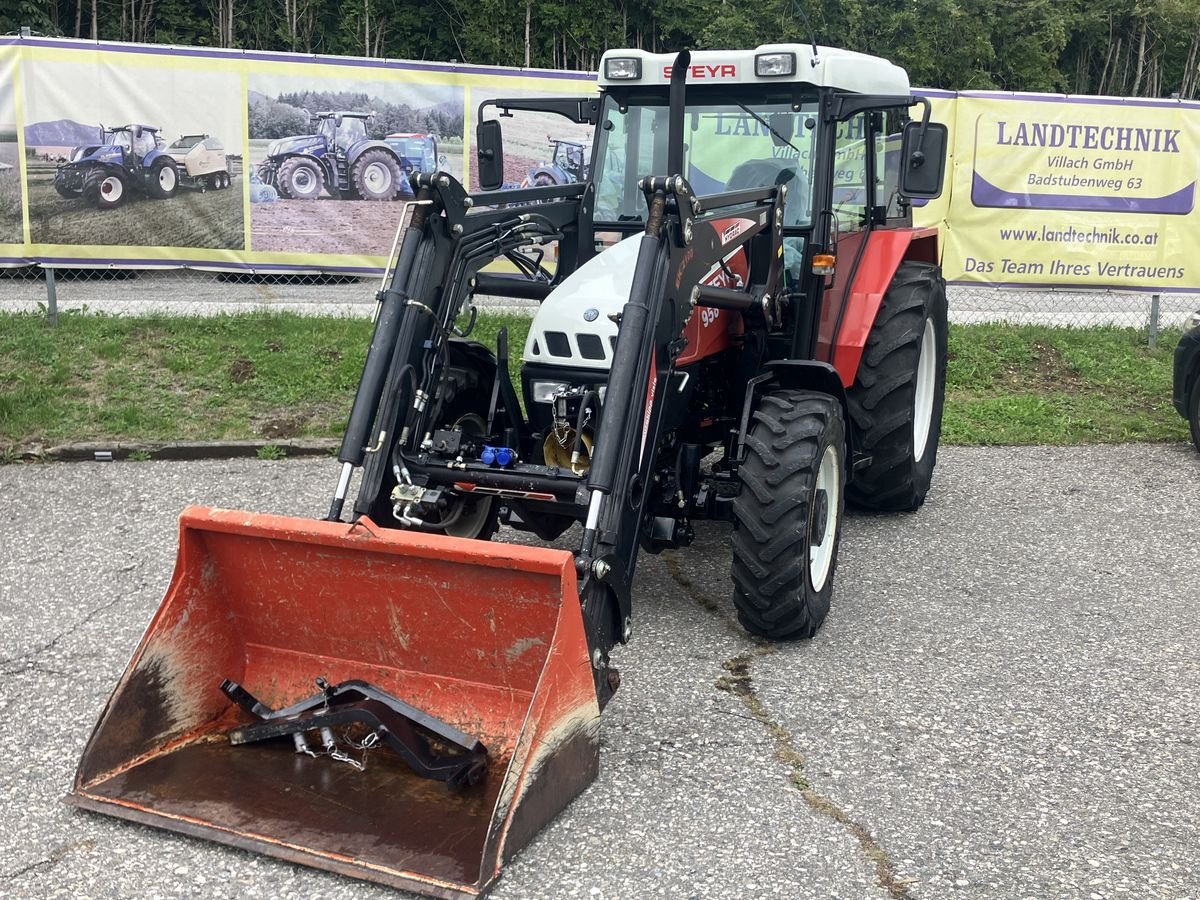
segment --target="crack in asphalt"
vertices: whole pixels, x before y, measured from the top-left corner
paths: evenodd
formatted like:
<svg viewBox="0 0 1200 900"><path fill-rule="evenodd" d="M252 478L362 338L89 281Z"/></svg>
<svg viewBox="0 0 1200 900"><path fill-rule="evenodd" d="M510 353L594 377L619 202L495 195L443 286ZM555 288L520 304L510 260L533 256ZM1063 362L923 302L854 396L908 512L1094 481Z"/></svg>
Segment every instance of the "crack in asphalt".
<svg viewBox="0 0 1200 900"><path fill-rule="evenodd" d="M767 642L745 632L721 604L704 593L683 570L675 555L663 553L663 558L669 574L694 602L715 615L741 638L755 641L755 646L724 661L722 666L728 674L719 677L714 687L738 698L749 713L749 717L764 727L773 739L776 758L789 769L791 785L798 790L807 805L814 811L831 819L846 829L858 842L862 851L874 866L877 883L895 900L907 900L911 897L910 886L916 880L901 877L895 863L866 826L852 818L847 812L812 786L805 772L805 757L796 747L794 735L773 719L755 689L750 671L753 661L778 653L781 645Z"/></svg>
<svg viewBox="0 0 1200 900"><path fill-rule="evenodd" d="M95 845L95 840L91 838L86 838L81 840L61 845L57 848L47 857L19 868L11 872L0 874L0 879L8 881L15 880L35 871L52 869L60 863L72 851L78 849L91 850Z"/></svg>
<svg viewBox="0 0 1200 900"><path fill-rule="evenodd" d="M19 675L31 670L37 670L57 675L66 674L46 668L37 658L56 647L58 642L73 635L101 614L112 608L124 600L125 596L120 596L91 610L82 618L72 626L62 631L45 643L14 656L0 660L0 675ZM16 668L10 668L15 664Z"/></svg>

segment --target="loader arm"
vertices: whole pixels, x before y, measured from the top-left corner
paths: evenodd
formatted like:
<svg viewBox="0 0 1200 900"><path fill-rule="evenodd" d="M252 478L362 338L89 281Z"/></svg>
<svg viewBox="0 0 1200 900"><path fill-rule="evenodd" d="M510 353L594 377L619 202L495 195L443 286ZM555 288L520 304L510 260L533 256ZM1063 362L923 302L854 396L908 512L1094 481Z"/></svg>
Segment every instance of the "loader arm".
<svg viewBox="0 0 1200 900"><path fill-rule="evenodd" d="M648 541L653 518L660 447L670 445L687 376L678 374L674 363L688 345L682 334L697 305L739 311L749 330L764 330L780 323L782 205L787 187L761 188L697 198L683 177L647 177L641 182L648 209L629 298L623 310L592 465L585 477L562 468L523 461L500 468L469 453L440 454L434 445L446 392L452 325L473 292L480 269L505 253L552 240L560 243L558 278L571 271L582 252L580 221L588 219L593 187L574 184L503 193L504 206L494 206L499 194L468 195L451 177L413 175L418 212L408 226L388 289L380 294L380 314L340 456L345 470L363 464L363 476L353 511L379 522L394 505L397 526L422 528L428 524L419 511L428 498L483 493L524 504L536 515L550 514L584 523L575 558L597 698L603 707L620 682L608 659L612 647L629 639L632 619L631 589L640 546ZM703 279L725 258L743 248L752 262L750 282L738 290L702 286ZM496 439L524 425L509 412L496 426ZM344 475L330 517L340 514Z"/></svg>

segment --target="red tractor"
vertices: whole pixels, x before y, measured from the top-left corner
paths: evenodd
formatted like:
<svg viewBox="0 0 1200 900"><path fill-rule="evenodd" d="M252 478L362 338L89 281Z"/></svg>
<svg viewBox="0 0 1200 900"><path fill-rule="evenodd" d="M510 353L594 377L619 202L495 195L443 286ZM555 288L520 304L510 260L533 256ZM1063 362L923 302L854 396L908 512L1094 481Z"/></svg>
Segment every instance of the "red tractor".
<svg viewBox="0 0 1200 900"><path fill-rule="evenodd" d="M414 193L341 449L341 475L323 521L211 509L185 511L175 579L83 754L73 798L87 808L446 898L485 893L506 861L597 775L600 712L621 683L612 654L633 635L638 554L688 546L698 518L731 523L733 604L748 631L779 641L813 636L829 613L846 502L881 510L915 510L925 500L936 460L944 394L947 311L935 231L911 227L909 198L937 196L944 173L946 136L901 70L884 60L813 44L673 55L611 50L603 58L598 97L487 101L502 112L532 108L596 126L589 177L580 183L470 194L448 174L411 174ZM525 347L518 398L504 332L492 348L470 339L475 292L542 299ZM502 125L494 118L478 124L480 183L495 188L503 181ZM570 549L489 541L501 524ZM508 259L519 276L484 271L496 259ZM554 271L538 262L547 244L558 244ZM354 474L361 468L350 522L343 518Z"/></svg>

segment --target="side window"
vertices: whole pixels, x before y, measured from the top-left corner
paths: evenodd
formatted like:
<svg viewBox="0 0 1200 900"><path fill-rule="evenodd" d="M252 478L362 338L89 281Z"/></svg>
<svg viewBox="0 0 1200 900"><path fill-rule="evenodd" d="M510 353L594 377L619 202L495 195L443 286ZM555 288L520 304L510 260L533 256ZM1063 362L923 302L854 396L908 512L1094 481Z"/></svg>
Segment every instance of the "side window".
<svg viewBox="0 0 1200 900"><path fill-rule="evenodd" d="M834 155L833 206L838 234L847 234L862 230L868 221L870 194L868 190L867 153L868 122L867 113L862 112L838 124Z"/></svg>
<svg viewBox="0 0 1200 900"><path fill-rule="evenodd" d="M885 207L887 219L899 217L902 213L898 191L898 183L900 148L903 126L906 119L899 110L887 110L883 115L883 126L875 135L875 151L876 181L875 202L877 206Z"/></svg>

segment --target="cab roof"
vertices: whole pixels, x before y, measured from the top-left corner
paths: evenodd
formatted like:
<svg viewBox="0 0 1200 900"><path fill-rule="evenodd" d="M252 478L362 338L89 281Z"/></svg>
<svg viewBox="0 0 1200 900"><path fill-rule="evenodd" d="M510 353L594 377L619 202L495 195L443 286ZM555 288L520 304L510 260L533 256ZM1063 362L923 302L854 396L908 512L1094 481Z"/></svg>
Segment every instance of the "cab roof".
<svg viewBox="0 0 1200 900"><path fill-rule="evenodd" d="M906 71L883 58L837 48L818 46L815 54L812 44L791 43L762 45L751 50L726 50L692 51L687 80L688 85L716 85L800 83L864 94L895 96L908 96L911 89ZM615 49L605 52L601 61L598 83L601 88L669 85L670 71L676 57L675 53L654 53L633 49ZM761 76L756 74L756 57L789 53L795 61L790 75ZM614 79L608 77L607 61L615 58L630 58L640 60L640 78Z"/></svg>

